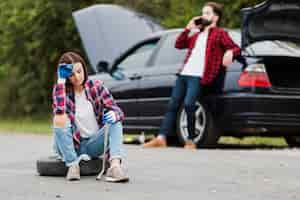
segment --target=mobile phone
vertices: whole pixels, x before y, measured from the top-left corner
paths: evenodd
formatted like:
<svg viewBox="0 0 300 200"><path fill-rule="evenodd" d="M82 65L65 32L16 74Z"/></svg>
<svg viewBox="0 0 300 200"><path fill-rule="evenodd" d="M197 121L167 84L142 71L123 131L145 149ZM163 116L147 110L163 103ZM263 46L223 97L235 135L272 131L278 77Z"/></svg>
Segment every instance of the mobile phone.
<svg viewBox="0 0 300 200"><path fill-rule="evenodd" d="M202 20L203 22L202 18L199 18L194 20L195 25L197 25L197 26L202 24Z"/></svg>

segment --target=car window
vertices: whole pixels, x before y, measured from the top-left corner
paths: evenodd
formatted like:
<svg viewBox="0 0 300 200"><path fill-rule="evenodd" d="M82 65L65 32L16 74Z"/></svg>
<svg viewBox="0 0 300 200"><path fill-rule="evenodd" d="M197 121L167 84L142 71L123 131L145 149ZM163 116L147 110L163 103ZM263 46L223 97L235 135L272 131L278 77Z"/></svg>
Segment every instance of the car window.
<svg viewBox="0 0 300 200"><path fill-rule="evenodd" d="M231 31L227 31L229 35L236 45L237 44L240 48L241 46L241 35L240 31L233 30Z"/></svg>
<svg viewBox="0 0 300 200"><path fill-rule="evenodd" d="M250 52L254 55L266 55L279 56L283 56L300 57L300 46L294 43L285 41L280 41L276 40L274 41L262 41L254 43L247 47L248 52L250 49L251 51Z"/></svg>
<svg viewBox="0 0 300 200"><path fill-rule="evenodd" d="M184 59L187 52L187 49L180 50L175 48L175 42L178 35L178 33L176 34L169 35L163 43L159 51L155 60L154 65L165 65L180 64L184 62Z"/></svg>
<svg viewBox="0 0 300 200"><path fill-rule="evenodd" d="M117 68L123 70L139 68L144 67L146 66L154 50L157 45L158 41L154 41L154 42L147 43L143 45L130 54L124 59L119 63Z"/></svg>
<svg viewBox="0 0 300 200"><path fill-rule="evenodd" d="M300 45L296 43L291 42L274 40L275 41L259 41L252 44L246 47L246 52L248 52L250 56L261 55L284 56L300 57ZM234 42L240 46L241 46L241 35L240 31L238 31L232 30L234 31L228 31L230 36L234 41Z"/></svg>

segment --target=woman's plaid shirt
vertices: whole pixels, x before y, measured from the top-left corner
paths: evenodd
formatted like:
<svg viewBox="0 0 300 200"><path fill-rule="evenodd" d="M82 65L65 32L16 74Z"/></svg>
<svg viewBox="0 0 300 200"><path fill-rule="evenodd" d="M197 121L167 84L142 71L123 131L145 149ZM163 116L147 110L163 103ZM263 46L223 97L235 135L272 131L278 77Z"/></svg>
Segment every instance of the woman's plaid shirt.
<svg viewBox="0 0 300 200"><path fill-rule="evenodd" d="M103 127L102 118L104 110L112 110L116 115L118 121L122 121L124 118L124 114L120 108L118 107L108 89L103 86L103 82L98 80L95 81L91 80L87 80L84 86L84 90L87 98L91 103L95 113L96 119L100 128ZM66 89L65 84L56 84L53 88L53 94L52 92L53 102L52 106L53 108L53 114L61 114L66 113L70 120L73 128L73 138L75 142L75 147L79 148L80 142L80 133L75 124L75 100L73 92L66 94Z"/></svg>

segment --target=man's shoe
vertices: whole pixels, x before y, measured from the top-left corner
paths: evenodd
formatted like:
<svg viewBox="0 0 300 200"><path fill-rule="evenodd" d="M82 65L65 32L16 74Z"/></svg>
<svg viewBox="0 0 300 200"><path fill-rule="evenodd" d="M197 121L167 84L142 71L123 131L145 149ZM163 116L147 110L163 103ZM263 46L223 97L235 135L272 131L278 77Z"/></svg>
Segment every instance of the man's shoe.
<svg viewBox="0 0 300 200"><path fill-rule="evenodd" d="M79 165L75 164L71 166L70 166L68 170L68 172L66 178L67 180L72 181L80 180L80 169Z"/></svg>
<svg viewBox="0 0 300 200"><path fill-rule="evenodd" d="M165 139L159 138L155 138L150 141L144 144L143 147L146 148L162 147L167 147L167 144Z"/></svg>
<svg viewBox="0 0 300 200"><path fill-rule="evenodd" d="M122 169L120 165L114 165L116 166L111 166L107 171L105 179L105 181L109 182L122 183L127 182L129 181L129 177L125 174L124 170Z"/></svg>
<svg viewBox="0 0 300 200"><path fill-rule="evenodd" d="M184 149L196 150L197 149L196 145L193 141L189 140L188 140L185 142Z"/></svg>

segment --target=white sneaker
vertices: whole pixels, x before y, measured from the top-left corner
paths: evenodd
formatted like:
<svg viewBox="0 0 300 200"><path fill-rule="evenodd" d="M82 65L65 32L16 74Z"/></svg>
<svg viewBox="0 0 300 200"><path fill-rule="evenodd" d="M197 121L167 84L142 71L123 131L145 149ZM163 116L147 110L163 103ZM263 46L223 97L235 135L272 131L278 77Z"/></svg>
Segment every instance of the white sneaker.
<svg viewBox="0 0 300 200"><path fill-rule="evenodd" d="M107 171L105 179L108 182L128 182L129 180L129 178L125 173L124 171L119 164L119 166L115 165L117 166L111 166Z"/></svg>
<svg viewBox="0 0 300 200"><path fill-rule="evenodd" d="M66 178L67 180L72 181L80 180L80 168L78 164L73 164L75 165L71 165L68 170Z"/></svg>

